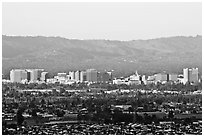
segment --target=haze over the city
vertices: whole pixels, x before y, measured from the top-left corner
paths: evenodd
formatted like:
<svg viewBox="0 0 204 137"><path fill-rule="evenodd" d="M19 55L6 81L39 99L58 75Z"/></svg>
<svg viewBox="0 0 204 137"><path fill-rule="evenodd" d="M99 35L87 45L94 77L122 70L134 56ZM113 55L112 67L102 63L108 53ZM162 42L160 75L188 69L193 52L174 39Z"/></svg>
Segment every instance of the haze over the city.
<svg viewBox="0 0 204 137"><path fill-rule="evenodd" d="M175 2L177 3L2 3L2 29L3 35L28 36L59 36L71 39L99 39L122 40L148 39L173 36L194 36L202 34L202 3L181 3Z"/></svg>

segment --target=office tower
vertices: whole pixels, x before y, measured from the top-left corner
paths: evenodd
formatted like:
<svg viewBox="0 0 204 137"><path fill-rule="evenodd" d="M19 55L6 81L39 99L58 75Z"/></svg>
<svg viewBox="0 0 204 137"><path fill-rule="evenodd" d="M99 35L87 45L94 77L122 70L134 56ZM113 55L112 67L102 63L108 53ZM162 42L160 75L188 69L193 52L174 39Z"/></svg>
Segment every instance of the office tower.
<svg viewBox="0 0 204 137"><path fill-rule="evenodd" d="M198 68L191 68L193 69L189 69L189 81L192 82L198 82L198 77L199 71L198 73Z"/></svg>
<svg viewBox="0 0 204 137"><path fill-rule="evenodd" d="M23 80L27 80L27 71L26 70L22 70L21 73L21 79Z"/></svg>
<svg viewBox="0 0 204 137"><path fill-rule="evenodd" d="M26 70L27 72L27 80L30 81L31 79L31 73L30 72Z"/></svg>
<svg viewBox="0 0 204 137"><path fill-rule="evenodd" d="M194 68L190 69L189 68L185 68L184 70L183 68L184 83L185 84L188 82L193 83L198 82L198 77L199 71L198 73L198 68Z"/></svg>
<svg viewBox="0 0 204 137"><path fill-rule="evenodd" d="M188 68L184 68L183 71L183 80L184 84L188 82L189 80L189 75Z"/></svg>
<svg viewBox="0 0 204 137"><path fill-rule="evenodd" d="M45 81L46 83L47 77L48 72L42 72L41 75L41 81Z"/></svg>
<svg viewBox="0 0 204 137"><path fill-rule="evenodd" d="M75 74L75 80L79 82L81 78L80 74L81 76L81 71L76 71Z"/></svg>
<svg viewBox="0 0 204 137"><path fill-rule="evenodd" d="M70 71L69 74L71 78L71 80L75 80L75 72L74 71Z"/></svg>
<svg viewBox="0 0 204 137"><path fill-rule="evenodd" d="M29 69L26 71L30 72L30 80L31 82L35 82L40 81L41 75L41 73L45 70L41 69Z"/></svg>
<svg viewBox="0 0 204 137"><path fill-rule="evenodd" d="M94 69L89 69L86 71L87 75L87 81L90 82L97 82L97 71Z"/></svg>
<svg viewBox="0 0 204 137"><path fill-rule="evenodd" d="M84 82L88 80L87 79L86 71L81 71L80 74L80 82Z"/></svg>
<svg viewBox="0 0 204 137"><path fill-rule="evenodd" d="M18 69L12 69L10 72L10 78L11 82L21 82L23 80L27 80L27 71L26 70Z"/></svg>

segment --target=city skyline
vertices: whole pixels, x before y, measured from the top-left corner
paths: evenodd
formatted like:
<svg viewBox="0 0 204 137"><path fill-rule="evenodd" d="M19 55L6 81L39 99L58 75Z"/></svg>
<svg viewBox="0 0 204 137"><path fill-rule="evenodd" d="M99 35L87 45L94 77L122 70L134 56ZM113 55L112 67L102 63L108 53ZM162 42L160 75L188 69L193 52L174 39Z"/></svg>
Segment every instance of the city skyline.
<svg viewBox="0 0 204 137"><path fill-rule="evenodd" d="M104 2L7 2L3 0L2 5L2 102L2 125L1 134L6 135L202 135L202 57L202 2Z"/></svg>
<svg viewBox="0 0 204 137"><path fill-rule="evenodd" d="M158 82L163 84L167 82L180 83L186 84L187 83L192 83L194 84L202 81L201 75L199 73L198 68L183 68L183 74L162 72L156 73L152 75L139 75L136 69L135 73L128 76L124 76L120 77L113 76L113 73L110 71L101 72L95 69L80 70L70 71L67 73L63 72L59 72L53 77L47 77L48 72L44 71L44 69L12 69L10 72L10 81L5 79L4 81L6 82L10 82L15 83L13 82L24 83L42 83L40 82L46 83L50 83L54 84L55 83L65 84L71 85L75 83L84 83L82 82L89 83L112 83L118 85L122 84L129 85L139 85L143 83L145 85L153 83L158 83Z"/></svg>

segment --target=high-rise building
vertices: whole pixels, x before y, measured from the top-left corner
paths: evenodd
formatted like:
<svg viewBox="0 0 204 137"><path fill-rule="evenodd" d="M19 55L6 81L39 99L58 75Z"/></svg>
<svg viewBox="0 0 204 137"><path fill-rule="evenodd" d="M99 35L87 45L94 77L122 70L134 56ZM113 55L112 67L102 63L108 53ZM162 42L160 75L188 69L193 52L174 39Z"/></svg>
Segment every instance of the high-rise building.
<svg viewBox="0 0 204 137"><path fill-rule="evenodd" d="M23 80L27 80L27 71L22 69L12 69L10 72L10 81L13 82L21 82Z"/></svg>
<svg viewBox="0 0 204 137"><path fill-rule="evenodd" d="M30 80L31 82L35 82L40 81L41 75L41 73L45 70L43 69L29 69L26 71L30 72Z"/></svg>
<svg viewBox="0 0 204 137"><path fill-rule="evenodd" d="M25 81L36 82L41 80L41 74L43 71L43 69L14 69L10 71L10 78L11 82L22 82L22 80Z"/></svg>
<svg viewBox="0 0 204 137"><path fill-rule="evenodd" d="M45 81L46 83L47 77L48 72L42 72L41 75L41 81Z"/></svg>
<svg viewBox="0 0 204 137"><path fill-rule="evenodd" d="M31 79L31 74L28 70L27 72L27 80L30 81Z"/></svg>
<svg viewBox="0 0 204 137"><path fill-rule="evenodd" d="M69 74L71 78L71 80L75 80L75 72L74 71L70 71Z"/></svg>
<svg viewBox="0 0 204 137"><path fill-rule="evenodd" d="M184 84L188 82L189 80L189 73L188 68L184 68L183 71L183 80Z"/></svg>
<svg viewBox="0 0 204 137"><path fill-rule="evenodd" d="M84 82L87 81L87 77L86 73L87 75L86 71L81 71L80 74L80 82Z"/></svg>
<svg viewBox="0 0 204 137"><path fill-rule="evenodd" d="M86 71L87 75L87 81L90 82L97 82L97 71L94 69L89 69Z"/></svg>
<svg viewBox="0 0 204 137"><path fill-rule="evenodd" d="M183 69L184 83L185 84L188 82L193 83L191 82L195 83L193 82L198 82L199 78L198 80L199 71L198 73L198 68L194 68L190 69L188 68L184 68L186 69Z"/></svg>
<svg viewBox="0 0 204 137"><path fill-rule="evenodd" d="M192 82L198 82L199 79L198 76L199 75L198 68L191 68L193 69L189 69L189 81Z"/></svg>
<svg viewBox="0 0 204 137"><path fill-rule="evenodd" d="M78 82L82 80L80 80L81 78L80 74L81 76L81 71L76 71L75 74L75 80Z"/></svg>

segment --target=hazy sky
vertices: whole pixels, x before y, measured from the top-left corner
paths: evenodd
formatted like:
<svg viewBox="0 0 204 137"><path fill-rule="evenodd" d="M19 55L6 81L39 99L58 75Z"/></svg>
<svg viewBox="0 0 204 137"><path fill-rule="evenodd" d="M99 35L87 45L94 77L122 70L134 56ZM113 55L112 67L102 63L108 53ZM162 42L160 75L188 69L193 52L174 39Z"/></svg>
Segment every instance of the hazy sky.
<svg viewBox="0 0 204 137"><path fill-rule="evenodd" d="M176 36L181 35L188 36L202 35L202 3L179 3L174 3L2 3L2 31L4 35L28 35L59 36L74 39L72 38L81 39L103 39L122 40L145 39L161 37Z"/></svg>

